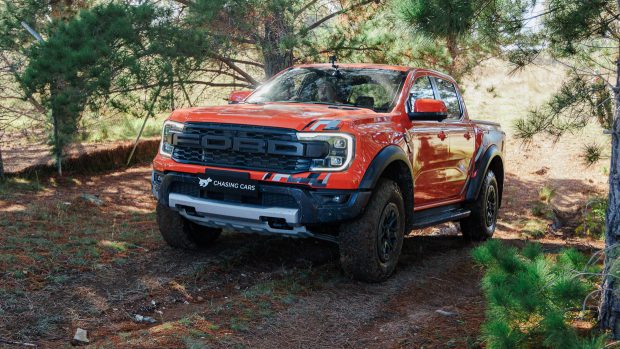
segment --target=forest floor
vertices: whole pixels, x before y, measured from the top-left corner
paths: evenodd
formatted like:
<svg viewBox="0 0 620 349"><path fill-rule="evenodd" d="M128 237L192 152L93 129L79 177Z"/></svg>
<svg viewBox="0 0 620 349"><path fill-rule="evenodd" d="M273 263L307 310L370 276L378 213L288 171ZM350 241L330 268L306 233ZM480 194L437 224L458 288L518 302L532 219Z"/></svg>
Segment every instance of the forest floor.
<svg viewBox="0 0 620 349"><path fill-rule="evenodd" d="M0 349L2 340L34 343L43 348L66 348L78 327L87 330L91 348L359 348L480 348L480 327L485 317L485 303L480 287L482 270L472 262L471 251L476 245L462 241L458 228L451 224L413 232L407 236L397 271L388 281L380 284L366 284L348 280L340 271L337 246L325 242L225 233L214 247L197 252L174 251L161 240L155 221L155 203L150 192L150 166L137 166L124 170L89 176L79 175L30 181L14 180L0 187ZM541 136L526 147L512 140L512 122L543 102L558 88L564 72L560 66L547 64L515 73L503 62L489 62L463 84L469 112L473 119L500 121L509 138L506 151L506 188L495 238L517 247L528 241L539 241L549 254L566 247L575 247L589 254L603 246L601 239L575 236L575 226L580 223L587 201L606 194L608 166L604 161L586 168L579 156L585 144L609 141L595 129L561 139L557 144ZM7 170L15 172L32 165L50 161L48 146L12 143L3 153ZM76 145L68 150L71 156L112 147L114 143ZM562 216L563 228L551 229L550 205ZM101 206L84 199L85 194L99 196ZM540 193L555 192L548 205ZM151 317L154 322L136 321L136 315ZM8 349L21 347L5 344Z"/></svg>
<svg viewBox="0 0 620 349"><path fill-rule="evenodd" d="M473 263L470 253L476 245L462 241L457 228L450 224L411 233L406 239L397 272L382 284L364 284L345 278L339 267L337 246L326 242L226 233L214 247L196 253L171 249L160 239L155 220L155 203L150 192L150 166L140 166L100 175L53 178L38 183L15 181L0 189L0 339L33 343L42 348L66 348L78 327L87 330L91 348L307 348L480 348L480 326L485 318L485 305L480 286L482 270ZM555 144L542 138L526 147L509 140L506 156L506 185L496 238L518 247L530 239L541 242L548 253L572 246L589 254L603 246L602 241L573 235L587 200L606 193L606 175L603 163L589 167L581 166L579 136L570 136ZM550 219L537 217L532 208L540 203L540 188L554 189L552 205L569 216L564 229L550 229ZM95 195L104 202L99 206L83 198L84 194ZM151 317L154 323L136 321L136 315Z"/></svg>

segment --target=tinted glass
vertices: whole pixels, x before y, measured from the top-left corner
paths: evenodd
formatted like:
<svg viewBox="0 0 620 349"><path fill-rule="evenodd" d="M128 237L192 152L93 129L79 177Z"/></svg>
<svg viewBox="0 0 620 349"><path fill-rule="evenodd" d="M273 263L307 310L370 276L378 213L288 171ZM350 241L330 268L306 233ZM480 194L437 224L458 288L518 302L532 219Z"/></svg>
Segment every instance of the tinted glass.
<svg viewBox="0 0 620 349"><path fill-rule="evenodd" d="M448 112L448 118L455 119L460 119L461 115L461 111L457 92L455 86L450 82L437 78L435 80L440 99L444 102L447 108Z"/></svg>
<svg viewBox="0 0 620 349"><path fill-rule="evenodd" d="M372 109L381 112L386 112L392 110L406 76L406 72L384 69L367 69L359 68L339 69L337 73L333 68L313 67L311 68L293 68L283 73L261 87L245 101L249 103L260 103L277 102L346 105Z"/></svg>
<svg viewBox="0 0 620 349"><path fill-rule="evenodd" d="M435 99L434 94L430 80L428 77L422 77L417 79L414 83L410 92L411 94L411 103L418 99Z"/></svg>

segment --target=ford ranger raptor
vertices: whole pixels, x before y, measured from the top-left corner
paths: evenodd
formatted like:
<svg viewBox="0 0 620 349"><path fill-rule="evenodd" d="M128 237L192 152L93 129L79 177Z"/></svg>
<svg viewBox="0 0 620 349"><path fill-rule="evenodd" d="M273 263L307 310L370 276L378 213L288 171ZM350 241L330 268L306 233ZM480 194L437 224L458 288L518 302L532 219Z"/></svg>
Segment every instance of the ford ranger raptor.
<svg viewBox="0 0 620 349"><path fill-rule="evenodd" d="M234 91L228 105L175 110L164 123L160 150L153 162L152 191L157 201L157 221L164 240L174 248L193 249L213 244L223 229L253 233L324 239L338 243L342 268L350 277L367 282L379 282L389 277L397 265L404 238L410 231L450 221L459 223L464 238L477 241L489 239L494 233L504 185L503 155L505 135L498 124L470 119L457 84L451 77L431 70L371 64L309 64L286 69L253 91Z"/></svg>

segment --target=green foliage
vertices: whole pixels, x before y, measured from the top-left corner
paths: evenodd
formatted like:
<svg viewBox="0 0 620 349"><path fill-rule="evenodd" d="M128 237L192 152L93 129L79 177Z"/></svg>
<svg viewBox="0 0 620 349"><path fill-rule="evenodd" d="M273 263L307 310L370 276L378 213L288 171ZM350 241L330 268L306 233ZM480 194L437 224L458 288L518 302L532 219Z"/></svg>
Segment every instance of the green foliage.
<svg viewBox="0 0 620 349"><path fill-rule="evenodd" d="M582 218L582 222L576 229L576 234L602 239L605 235L605 219L608 206L608 202L607 198L594 198L588 201L586 205L586 209Z"/></svg>
<svg viewBox="0 0 620 349"><path fill-rule="evenodd" d="M220 52L227 58L246 57L248 51L254 52L257 60L262 67L266 77L270 77L295 62L326 61L329 54L336 53L342 58L349 55L354 51L358 53L376 51L379 44L363 40L364 33L369 27L364 24L365 20L373 18L380 6L369 0L347 0L332 2L327 7L325 3L311 0L236 0L228 1L196 0L189 7L188 24L208 28L204 33L222 46ZM330 19L336 15L347 16L342 26L332 24L336 21ZM240 77L252 85L259 83L246 77ZM229 66L228 59L220 60ZM359 30L358 25L365 29Z"/></svg>
<svg viewBox="0 0 620 349"><path fill-rule="evenodd" d="M536 239L544 237L547 231L547 224L543 221L537 219L533 219L527 221L522 229L524 234L534 239ZM544 212L547 214L547 211Z"/></svg>
<svg viewBox="0 0 620 349"><path fill-rule="evenodd" d="M587 259L580 253L572 249L562 251L555 257L544 255L540 244L528 244L521 250L507 246L497 240L491 240L473 251L473 259L486 270L482 282L482 286L487 302L487 318L482 329L484 339L488 348L555 348L559 349L582 348L601 348L605 337L582 338L569 323L578 315L585 297L595 288L595 280L589 275L598 271L595 267L587 265ZM587 273L579 274L582 270Z"/></svg>
<svg viewBox="0 0 620 349"><path fill-rule="evenodd" d="M582 40L589 40L598 35L603 35L613 29L613 23L615 18L608 16L616 12L615 1L605 0L591 0L585 1L563 0L548 0L545 4L550 13L544 17L544 24L552 49L563 55L573 55L577 53L578 49L576 43Z"/></svg>
<svg viewBox="0 0 620 349"><path fill-rule="evenodd" d="M593 144L588 144L584 146L583 151L581 156L583 161L584 165L590 166L596 163L607 156L604 155L604 149L602 146L595 143L591 143Z"/></svg>
<svg viewBox="0 0 620 349"><path fill-rule="evenodd" d="M613 73L617 73L615 59L620 38L618 34L618 9L616 0L575 1L571 0L549 0L544 3L545 7L541 15L542 25L537 33L526 34L511 59L519 66L530 63L544 50L553 58L569 68L566 80L554 97L541 107L531 110L527 117L519 120L515 123L516 137L530 141L535 134L545 133L557 138L568 132L582 129L593 121L605 129L612 129L614 117L614 93L612 87L616 79ZM600 158L600 150L589 146L584 156L585 161L590 164Z"/></svg>
<svg viewBox="0 0 620 349"><path fill-rule="evenodd" d="M153 35L153 22L163 16L154 8L146 5L134 6L110 4L95 7L89 11L82 11L79 16L67 22L60 22L54 27L45 43L34 45L29 53L30 62L22 77L23 82L30 92L44 96L44 102L49 108L59 136L52 144L61 149L75 137L83 111L88 107L95 111L99 108L100 96L109 95L113 89L126 89L135 84L145 85L150 83L150 67L140 64L141 58L154 53L152 47L145 42L145 36Z"/></svg>
<svg viewBox="0 0 620 349"><path fill-rule="evenodd" d="M556 193L555 189L550 186L546 185L539 189L538 195L539 193L539 200L546 204L549 204L555 195Z"/></svg>
<svg viewBox="0 0 620 349"><path fill-rule="evenodd" d="M408 0L397 3L398 9L404 20L414 25L415 28L434 38L454 38L469 34L472 27L476 19L477 13L484 6L481 2L468 0L464 1L458 0Z"/></svg>
<svg viewBox="0 0 620 349"><path fill-rule="evenodd" d="M530 111L528 117L516 121L515 125L517 139L531 140L534 135L541 133L546 133L556 138L568 132L583 128L594 118L604 128L610 128L614 117L612 105L613 97L605 82L598 77L572 73L555 96L540 108Z"/></svg>
<svg viewBox="0 0 620 349"><path fill-rule="evenodd" d="M519 34L523 28L522 21L524 15L532 5L532 1L520 0L507 0L487 2L483 1L467 0L394 0L395 7L402 20L413 28L415 35L424 35L434 40L437 46L444 47L451 62L447 68L450 74L460 78L486 57L501 54L501 46L509 43L506 38L511 38Z"/></svg>

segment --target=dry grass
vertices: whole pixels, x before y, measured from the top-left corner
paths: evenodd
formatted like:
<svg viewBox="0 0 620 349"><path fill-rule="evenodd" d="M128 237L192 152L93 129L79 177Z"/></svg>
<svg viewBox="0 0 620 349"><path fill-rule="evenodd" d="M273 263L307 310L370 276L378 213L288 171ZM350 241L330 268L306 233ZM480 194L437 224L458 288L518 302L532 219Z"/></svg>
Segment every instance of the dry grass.
<svg viewBox="0 0 620 349"><path fill-rule="evenodd" d="M464 92L464 98L471 118L476 119L492 121L501 123L508 135L512 134L511 126L515 120L526 116L528 110L538 107L548 100L554 92L558 90L565 75L565 69L558 64L554 64L549 61L540 66L534 65L516 71L506 62L493 59L485 62L472 73L470 78L464 80L462 88Z"/></svg>

